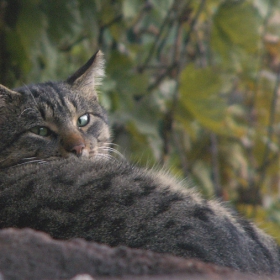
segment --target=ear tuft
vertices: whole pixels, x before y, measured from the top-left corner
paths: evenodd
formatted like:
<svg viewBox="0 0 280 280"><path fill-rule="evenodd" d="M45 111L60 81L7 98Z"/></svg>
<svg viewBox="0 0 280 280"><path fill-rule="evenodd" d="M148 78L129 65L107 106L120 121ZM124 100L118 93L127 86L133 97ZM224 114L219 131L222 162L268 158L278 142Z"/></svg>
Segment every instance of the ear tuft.
<svg viewBox="0 0 280 280"><path fill-rule="evenodd" d="M105 62L104 64L103 54L101 51L97 51L87 62L87 63L77 70L74 74L69 77L66 81L69 84L74 88L78 89L85 93L90 94L90 93L94 94L96 87L100 85L103 77L105 76L104 67Z"/></svg>
<svg viewBox="0 0 280 280"><path fill-rule="evenodd" d="M6 107L7 105L7 103L12 103L14 99L22 97L21 96L21 94L12 90L11 90L4 86L0 84L0 108L2 107Z"/></svg>

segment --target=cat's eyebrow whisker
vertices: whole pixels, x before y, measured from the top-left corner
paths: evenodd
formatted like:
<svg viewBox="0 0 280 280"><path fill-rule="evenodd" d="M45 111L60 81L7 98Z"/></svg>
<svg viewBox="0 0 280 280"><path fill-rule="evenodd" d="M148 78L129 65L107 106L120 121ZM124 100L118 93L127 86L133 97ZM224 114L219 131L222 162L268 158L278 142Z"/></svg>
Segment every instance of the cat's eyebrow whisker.
<svg viewBox="0 0 280 280"><path fill-rule="evenodd" d="M23 110L19 116L20 117L27 111L29 110L34 111L35 111L34 108L25 108L27 109Z"/></svg>
<svg viewBox="0 0 280 280"><path fill-rule="evenodd" d="M30 94L33 100L37 107L39 107L37 102L36 101L32 92L29 87L25 84L24 85L25 87Z"/></svg>

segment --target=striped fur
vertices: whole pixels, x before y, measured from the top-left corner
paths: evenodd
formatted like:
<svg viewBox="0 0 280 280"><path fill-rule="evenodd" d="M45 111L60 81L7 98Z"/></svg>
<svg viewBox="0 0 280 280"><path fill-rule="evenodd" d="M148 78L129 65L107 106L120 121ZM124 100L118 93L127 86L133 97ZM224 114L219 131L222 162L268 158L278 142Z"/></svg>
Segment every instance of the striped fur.
<svg viewBox="0 0 280 280"><path fill-rule="evenodd" d="M138 168L126 162L112 158L108 153L109 131L105 112L97 100L96 87L103 75L103 63L102 54L98 53L65 82L50 82L26 86L11 91L0 85L0 228L13 227L28 227L47 232L56 238L63 239L78 237L114 246L119 245L152 250L158 252L167 252L179 256L196 258L209 262L243 271L258 273L280 273L278 248L273 239L264 233L253 224L218 202L205 200L187 186L179 184L175 179L166 174ZM84 126L78 126L79 118L86 114L90 115L90 121ZM47 129L44 137L35 133L38 127Z"/></svg>

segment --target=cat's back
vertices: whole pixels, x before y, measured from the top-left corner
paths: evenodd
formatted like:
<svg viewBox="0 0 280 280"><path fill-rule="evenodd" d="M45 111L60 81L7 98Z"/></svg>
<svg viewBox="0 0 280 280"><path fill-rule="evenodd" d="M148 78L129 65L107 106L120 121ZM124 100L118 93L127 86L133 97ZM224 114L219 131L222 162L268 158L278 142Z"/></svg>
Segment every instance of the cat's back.
<svg viewBox="0 0 280 280"><path fill-rule="evenodd" d="M134 248L141 248L153 250L159 252L168 252L180 256L198 258L202 260L247 271L279 272L279 258L276 245L272 239L259 230L249 222L240 218L225 207L214 201L206 201L191 190L185 189L167 176L159 173L137 168L125 162L115 160L107 161L93 161L73 158L73 159L50 162L42 165L27 165L10 168L0 174L0 228L9 226L20 227L30 227L50 233L53 237L65 239L79 237L115 246L122 244Z"/></svg>

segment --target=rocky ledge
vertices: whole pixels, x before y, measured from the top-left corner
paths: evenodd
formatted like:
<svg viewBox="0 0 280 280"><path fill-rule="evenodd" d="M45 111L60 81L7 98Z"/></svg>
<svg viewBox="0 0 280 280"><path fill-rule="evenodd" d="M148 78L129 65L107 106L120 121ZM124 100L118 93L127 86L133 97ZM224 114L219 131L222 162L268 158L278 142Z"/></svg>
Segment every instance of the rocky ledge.
<svg viewBox="0 0 280 280"><path fill-rule="evenodd" d="M36 280L53 280L64 279L81 280L130 279L149 280L166 279L175 280L188 279L192 280L203 279L227 280L236 279L240 280L267 279L280 279L276 277L248 275L239 273L226 268L222 268L214 265L204 263L196 260L179 258L166 254L161 254L143 250L132 249L122 246L114 248L80 239L75 239L66 241L54 240L47 234L29 229L11 229L6 229L0 230L0 280L17 280L21 279Z"/></svg>

